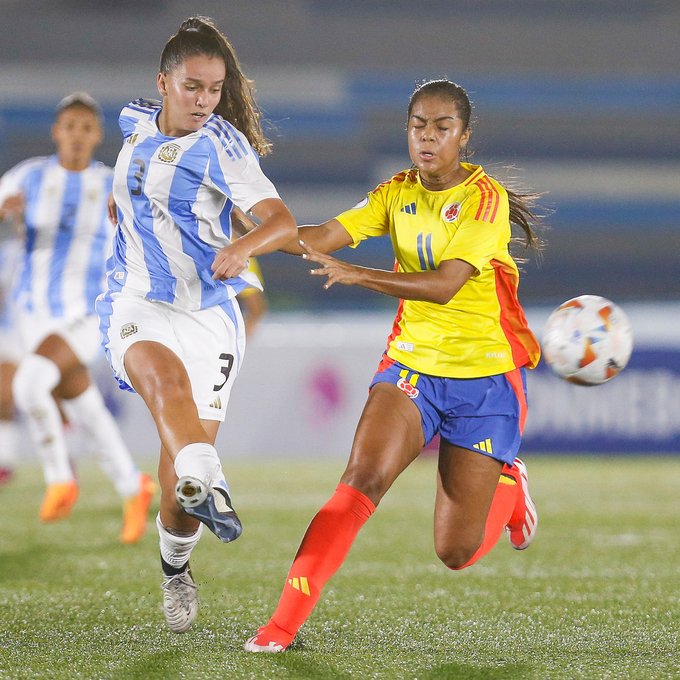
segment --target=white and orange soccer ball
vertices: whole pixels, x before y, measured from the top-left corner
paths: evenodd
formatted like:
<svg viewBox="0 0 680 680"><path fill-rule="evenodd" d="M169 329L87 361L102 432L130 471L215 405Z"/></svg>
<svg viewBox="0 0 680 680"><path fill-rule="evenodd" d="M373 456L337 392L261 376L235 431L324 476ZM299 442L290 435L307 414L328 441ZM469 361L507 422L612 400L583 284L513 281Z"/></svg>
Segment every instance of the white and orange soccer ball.
<svg viewBox="0 0 680 680"><path fill-rule="evenodd" d="M563 379L580 385L593 386L609 381L621 372L628 363L633 347L633 340L630 322L621 308L610 300L596 295L581 295L565 302L552 312L545 325L542 340L543 356L554 372Z"/></svg>

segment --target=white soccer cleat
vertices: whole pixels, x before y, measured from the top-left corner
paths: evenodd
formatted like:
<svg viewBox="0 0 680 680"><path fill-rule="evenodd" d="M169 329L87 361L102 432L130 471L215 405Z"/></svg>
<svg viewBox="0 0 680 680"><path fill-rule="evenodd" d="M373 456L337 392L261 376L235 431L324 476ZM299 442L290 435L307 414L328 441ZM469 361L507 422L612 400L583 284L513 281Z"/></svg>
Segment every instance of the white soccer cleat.
<svg viewBox="0 0 680 680"><path fill-rule="evenodd" d="M538 524L538 517L535 505L529 493L528 486L528 475L526 466L521 459L515 458L512 469L506 465L503 470L504 474L511 474L519 486L520 495L512 516L505 529L508 534L511 545L517 550L523 550L529 547L536 535Z"/></svg>
<svg viewBox="0 0 680 680"><path fill-rule="evenodd" d="M187 514L194 517L203 523L222 541L227 543L237 539L242 534L242 525L235 511L232 506L226 482L222 480L217 480L210 486L195 477L184 476L178 480L175 491L177 501Z"/></svg>
<svg viewBox="0 0 680 680"><path fill-rule="evenodd" d="M189 567L183 573L164 577L161 587L163 591L163 611L168 628L174 633L184 633L190 628L197 615L198 607L197 587L192 577Z"/></svg>
<svg viewBox="0 0 680 680"><path fill-rule="evenodd" d="M244 646L244 651L259 653L278 653L284 651L284 646L273 641L268 642L265 646L257 643L258 636L256 635L247 640Z"/></svg>

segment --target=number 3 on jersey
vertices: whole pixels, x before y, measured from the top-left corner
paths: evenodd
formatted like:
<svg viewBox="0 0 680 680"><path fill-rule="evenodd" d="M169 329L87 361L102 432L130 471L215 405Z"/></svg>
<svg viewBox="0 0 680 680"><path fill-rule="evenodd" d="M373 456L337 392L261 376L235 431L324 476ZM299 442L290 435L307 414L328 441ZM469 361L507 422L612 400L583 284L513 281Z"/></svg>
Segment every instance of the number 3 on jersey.
<svg viewBox="0 0 680 680"><path fill-rule="evenodd" d="M131 195L135 196L139 196L142 194L143 184L143 179L146 168L146 164L144 160L136 158L132 160L132 164L138 167L137 171L133 175L134 186L130 191Z"/></svg>

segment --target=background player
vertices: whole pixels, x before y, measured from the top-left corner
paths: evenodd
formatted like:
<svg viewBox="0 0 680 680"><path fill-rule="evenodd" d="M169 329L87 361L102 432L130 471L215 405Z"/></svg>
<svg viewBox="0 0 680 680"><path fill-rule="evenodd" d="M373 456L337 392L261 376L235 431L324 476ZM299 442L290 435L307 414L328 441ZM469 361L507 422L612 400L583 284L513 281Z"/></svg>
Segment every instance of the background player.
<svg viewBox="0 0 680 680"><path fill-rule="evenodd" d="M342 563L356 535L399 474L418 456L424 445L438 432L441 436L434 521L435 551L449 569L464 569L489 551L506 528L513 548L526 549L535 535L537 516L528 492L526 469L517 455L526 412L524 367L533 368L539 360L539 346L528 327L517 298L518 270L508 250L513 222L525 230L527 245L536 244L528 201L502 187L481 168L461 161L470 137L470 102L464 89L448 80L429 81L416 89L408 106L407 127L408 147L413 166L383 183L352 209L319 226L299 228L300 243L285 248L322 265L311 274L327 277L325 289L337 283L356 285L401 299L395 322L356 432L349 461L334 495L311 521L292 565L277 608L269 622L244 646L248 652L278 652L287 648L317 602L324 585ZM363 268L323 254L387 233L391 238L398 266L393 272Z"/></svg>
<svg viewBox="0 0 680 680"><path fill-rule="evenodd" d="M57 154L29 159L8 171L0 181L0 216L22 221L25 227L23 255L15 289L17 322L25 354L12 381L16 406L24 413L43 466L47 490L40 509L40 519L51 522L67 516L76 501L79 489L68 456L61 415L56 398L70 421L85 431L96 446L104 469L124 501L122 543L138 542L146 528L146 517L155 487L150 478L138 470L86 366L101 353L94 300L102 289L106 256L110 248L112 230L107 218L107 202L112 180L112 170L92 158L103 137L99 105L86 93L75 93L64 98L58 105L52 135Z"/></svg>
<svg viewBox="0 0 680 680"><path fill-rule="evenodd" d="M162 49L157 85L163 102L134 101L123 109L118 120L125 140L116 164L113 194L118 225L107 292L96 301L106 352L122 388L133 389L143 398L157 426L161 442L159 475L162 491L158 525L164 592L163 609L169 629L179 633L189 629L197 613L198 599L189 564L191 552L200 539L202 522L224 542L237 539L242 526L231 504L230 493L214 443L245 348L244 323L235 297L248 286L261 287L257 277L246 271L250 256L273 251L295 236L295 221L260 168L258 156L270 150L261 130L259 112L248 81L227 38L205 17L188 18ZM234 205L253 213L260 223L245 235L231 220Z"/></svg>
<svg viewBox="0 0 680 680"><path fill-rule="evenodd" d="M12 383L21 355L21 343L17 336L12 301L12 289L22 246L18 238L11 237L0 242L0 485L6 483L11 479L16 464L19 444L19 431L12 394Z"/></svg>

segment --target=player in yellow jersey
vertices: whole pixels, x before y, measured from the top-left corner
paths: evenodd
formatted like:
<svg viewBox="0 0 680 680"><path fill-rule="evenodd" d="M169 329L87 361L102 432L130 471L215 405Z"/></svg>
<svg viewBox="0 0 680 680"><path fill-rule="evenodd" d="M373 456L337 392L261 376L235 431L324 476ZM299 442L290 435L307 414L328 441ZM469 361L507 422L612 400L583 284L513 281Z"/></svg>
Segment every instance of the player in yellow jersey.
<svg viewBox="0 0 680 680"><path fill-rule="evenodd" d="M249 340L267 312L268 305L266 296L264 292L254 287L249 287L240 292L237 298L244 318L246 338ZM254 273L262 284L264 282L261 268L257 259L252 256L249 261L248 271Z"/></svg>
<svg viewBox="0 0 680 680"><path fill-rule="evenodd" d="M511 222L523 228L528 246L538 243L532 227L531 196L514 194L486 174L482 168L460 161L470 137L470 101L464 89L448 80L426 82L415 90L409 104L407 125L408 145L413 167L382 183L354 208L321 225L300 227L300 241L285 248L321 265L312 274L326 277L325 289L335 284L357 285L401 300L385 354L376 374L356 432L350 459L333 496L312 520L290 570L273 618L246 643L247 652L276 652L285 650L313 609L327 580L340 567L355 537L393 482L437 432L441 435L434 526L436 554L448 568L459 570L472 564L492 548L505 528L513 547L521 551L531 543L537 527L536 509L528 493L526 467L516 456L526 415L525 368L533 368L539 360L539 345L529 329L517 297L518 269L509 253ZM389 234L397 261L393 272L358 267L325 254L346 246L357 246L363 239Z"/></svg>

